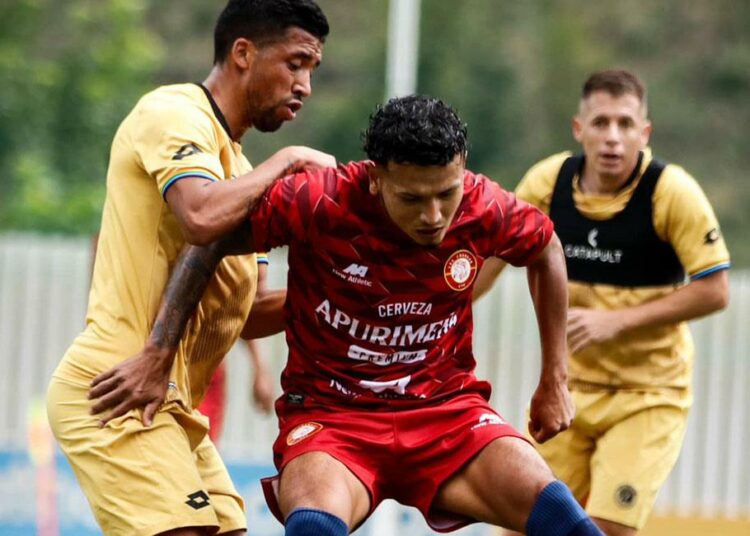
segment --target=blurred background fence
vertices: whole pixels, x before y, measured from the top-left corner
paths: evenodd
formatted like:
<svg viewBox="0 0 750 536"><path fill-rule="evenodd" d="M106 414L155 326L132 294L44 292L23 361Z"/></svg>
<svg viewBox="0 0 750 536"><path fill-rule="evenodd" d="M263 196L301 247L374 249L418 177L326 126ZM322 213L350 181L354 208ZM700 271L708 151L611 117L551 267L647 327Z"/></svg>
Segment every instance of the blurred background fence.
<svg viewBox="0 0 750 536"><path fill-rule="evenodd" d="M44 396L49 376L72 339L83 326L90 268L90 243L88 239L9 233L0 235L0 479L0 534L25 534L38 520L43 481L34 481L40 469L39 453L49 448L49 436L44 434L44 422L37 409ZM737 270L731 273L731 305L726 311L691 325L696 340L695 403L680 461L659 498L657 511L662 514L739 518L750 515L750 464L746 463L750 445L750 360L747 349L750 344L750 272ZM475 349L479 365L477 374L494 382L493 405L517 426L524 428L525 410L537 380L539 356L536 326L523 271L511 269L500 278L499 283L475 308ZM240 489L248 500L248 513L259 536L281 534L281 528L267 512L256 481L259 476L271 474L271 445L276 435L276 418L258 415L250 405L250 370L243 349L237 346L229 356L229 402L222 449ZM96 534L86 505L68 468L58 459L53 496L61 526L76 527L70 534ZM365 534L429 534L416 512L389 505L364 527ZM285 362L286 350L282 335L262 340L262 350L276 379ZM285 286L286 264L283 250L271 253L270 286ZM465 534L484 534L486 529L476 527L465 530ZM13 520L24 522L15 533L9 528Z"/></svg>
<svg viewBox="0 0 750 536"><path fill-rule="evenodd" d="M340 161L362 158L359 136L374 105L393 93L416 91L436 96L456 107L469 128L469 166L512 189L529 166L550 153L577 148L570 134L570 118L576 111L581 82L594 70L620 66L636 71L649 86L649 113L655 127L651 142L656 156L682 165L698 179L715 208L732 255L732 300L728 311L693 324L696 341L695 400L681 460L659 498L657 514L746 518L743 534L750 534L750 359L748 349L750 239L750 189L743 187L750 164L750 2L743 0L630 0L618 2L526 0L522 2L419 0L318 0L332 23L321 66L314 76L313 93L299 119L273 134L248 133L243 140L244 153L256 164L284 145L305 144L334 154ZM213 21L227 0L3 0L0 4L0 266L0 535L97 535L91 515L66 464L54 455L40 407L51 370L83 323L90 270L90 243L86 237L98 232L110 142L118 124L141 95L159 84L203 80L211 67ZM522 274L511 270L476 308L475 344L480 375L494 380L494 405L519 427L537 375L537 336ZM247 499L255 535L282 534L260 498L256 477L269 472L270 446L275 434L275 419L255 414L250 407L248 361L239 347L229 357L230 398L223 446L234 480ZM362 530L373 535L428 534L418 516L389 504ZM662 528L650 534L730 534L724 525L691 523L686 529ZM261 343L275 375L284 364L285 350L282 336ZM284 255L274 254L271 282L284 285ZM474 527L465 534L482 534L484 529Z"/></svg>

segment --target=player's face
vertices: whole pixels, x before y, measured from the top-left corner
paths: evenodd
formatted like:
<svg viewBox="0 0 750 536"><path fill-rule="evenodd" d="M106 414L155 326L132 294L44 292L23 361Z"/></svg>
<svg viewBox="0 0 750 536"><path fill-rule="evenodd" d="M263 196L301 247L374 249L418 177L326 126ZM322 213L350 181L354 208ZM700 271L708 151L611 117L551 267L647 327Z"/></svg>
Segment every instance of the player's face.
<svg viewBox="0 0 750 536"><path fill-rule="evenodd" d="M645 107L636 95L627 93L620 96L614 96L605 91L595 91L581 102L580 110L573 122L573 133L576 140L582 144L587 166L596 174L605 180L626 181L636 166L639 152L647 146L652 127L646 116Z"/></svg>
<svg viewBox="0 0 750 536"><path fill-rule="evenodd" d="M322 43L317 37L297 27L290 27L282 38L257 48L248 73L246 89L247 101L247 113L249 121L255 128L263 132L276 131L284 122L293 120L303 105L303 100L312 93L311 80L313 71L318 67L322 58Z"/></svg>
<svg viewBox="0 0 750 536"><path fill-rule="evenodd" d="M375 195L380 195L386 211L395 224L418 244L426 246L439 245L444 238L462 198L465 158L461 154L445 166L422 166L410 164L389 163L385 166L376 165L371 171L370 180L370 192Z"/></svg>

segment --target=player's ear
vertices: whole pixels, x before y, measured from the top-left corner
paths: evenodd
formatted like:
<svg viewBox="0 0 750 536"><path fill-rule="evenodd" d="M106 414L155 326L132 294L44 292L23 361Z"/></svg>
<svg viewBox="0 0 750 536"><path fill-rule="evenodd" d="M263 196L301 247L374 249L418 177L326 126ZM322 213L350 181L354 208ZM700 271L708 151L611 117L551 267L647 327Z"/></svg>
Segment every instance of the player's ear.
<svg viewBox="0 0 750 536"><path fill-rule="evenodd" d="M254 60L257 50L257 49L253 42L245 38L241 37L235 40L230 51L229 55L232 61L242 69L245 70L250 68Z"/></svg>
<svg viewBox="0 0 750 536"><path fill-rule="evenodd" d="M378 164L376 164L369 168L368 172L369 178L369 192L373 195L377 195L380 191L380 186L381 176L384 170L383 167Z"/></svg>
<svg viewBox="0 0 750 536"><path fill-rule="evenodd" d="M582 133L583 127L582 120L580 115L575 115L572 120L572 133L575 140L580 143L582 142Z"/></svg>

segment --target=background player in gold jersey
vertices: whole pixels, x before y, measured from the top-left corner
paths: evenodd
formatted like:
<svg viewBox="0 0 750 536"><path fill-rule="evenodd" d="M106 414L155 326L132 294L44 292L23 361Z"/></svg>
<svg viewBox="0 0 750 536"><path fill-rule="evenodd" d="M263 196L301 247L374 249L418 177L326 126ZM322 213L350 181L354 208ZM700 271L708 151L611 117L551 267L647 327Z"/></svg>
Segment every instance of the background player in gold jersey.
<svg viewBox="0 0 750 536"><path fill-rule="evenodd" d="M311 74L320 62L329 24L314 0L230 0L215 26L215 65L204 83L164 86L144 96L119 127L112 144L106 196L85 329L74 341L55 372L48 391L48 415L54 434L71 465L105 535L195 535L245 532L244 505L207 433L207 419L194 409L202 399L212 373L242 331L255 293L257 268L255 256L233 256L224 261L203 296L180 345L168 384L157 386L167 396L164 405L147 399L144 412L132 410L119 417L98 413L102 401L94 405L87 397L94 378L93 398L102 385L123 387L106 400L117 404L122 392L146 393L148 385L129 383L129 375L101 376L104 371L138 353L149 335L162 294L183 245L209 243L245 219L249 209L274 179L305 166L335 166L333 157L304 147L286 147L252 170L238 142L249 127L271 132L294 118L311 91Z"/></svg>
<svg viewBox="0 0 750 536"><path fill-rule="evenodd" d="M568 339L570 352L570 386L577 409L572 427L538 448L560 479L567 483L595 521L610 535L633 535L645 524L659 490L678 458L691 402L692 342L685 322L717 311L727 306L729 256L711 206L695 180L681 167L655 162L647 145L652 128L648 119L645 90L640 80L630 72L617 70L594 73L584 84L579 111L573 121L573 136L583 147L583 155L555 154L532 167L518 186L516 195L549 213L565 249L569 283ZM484 269L475 288L475 297L487 290L502 267L497 263Z"/></svg>

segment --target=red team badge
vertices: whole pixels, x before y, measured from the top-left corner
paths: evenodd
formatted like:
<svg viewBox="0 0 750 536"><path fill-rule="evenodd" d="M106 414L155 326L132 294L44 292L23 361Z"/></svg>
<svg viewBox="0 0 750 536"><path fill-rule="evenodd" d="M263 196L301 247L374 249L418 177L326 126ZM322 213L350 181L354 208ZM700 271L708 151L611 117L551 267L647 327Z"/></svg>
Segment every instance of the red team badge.
<svg viewBox="0 0 750 536"><path fill-rule="evenodd" d="M450 288L456 291L461 291L470 286L476 276L478 263L474 254L467 250L458 250L451 255L444 266L444 275L446 282Z"/></svg>
<svg viewBox="0 0 750 536"><path fill-rule="evenodd" d="M287 436L287 445L291 446L319 432L323 427L322 425L316 422L308 422L297 426L291 430Z"/></svg>

